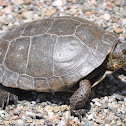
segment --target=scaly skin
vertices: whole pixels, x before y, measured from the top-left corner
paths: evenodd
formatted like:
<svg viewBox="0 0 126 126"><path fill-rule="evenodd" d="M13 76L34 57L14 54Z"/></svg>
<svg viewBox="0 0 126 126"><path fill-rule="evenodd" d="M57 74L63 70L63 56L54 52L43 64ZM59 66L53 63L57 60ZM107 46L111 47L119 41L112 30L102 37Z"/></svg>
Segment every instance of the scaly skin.
<svg viewBox="0 0 126 126"><path fill-rule="evenodd" d="M12 89L8 88L7 88L3 86L0 84L0 107L3 109L8 105L10 101L13 101L15 105L16 103L17 105L18 99L18 97L14 94L10 92L13 92L11 91L15 89L10 88Z"/></svg>
<svg viewBox="0 0 126 126"><path fill-rule="evenodd" d="M91 92L91 86L90 81L85 79L86 80L81 80L79 84L80 84L80 86L77 90L72 96L70 99L70 108L72 115L81 116L84 114L85 114L85 109L83 109L84 106Z"/></svg>

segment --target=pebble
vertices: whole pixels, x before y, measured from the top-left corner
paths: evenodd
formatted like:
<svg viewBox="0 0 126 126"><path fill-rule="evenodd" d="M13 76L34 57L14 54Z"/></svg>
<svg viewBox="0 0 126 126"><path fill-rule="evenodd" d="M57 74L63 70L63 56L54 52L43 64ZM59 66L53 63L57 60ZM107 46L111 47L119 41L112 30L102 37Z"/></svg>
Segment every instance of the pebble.
<svg viewBox="0 0 126 126"><path fill-rule="evenodd" d="M22 126L24 126L24 121L20 119L18 120L17 121L17 125Z"/></svg>
<svg viewBox="0 0 126 126"><path fill-rule="evenodd" d="M31 21L32 21L32 13L34 12L30 11L25 11L27 12L22 12L22 14L23 18L28 20Z"/></svg>
<svg viewBox="0 0 126 126"><path fill-rule="evenodd" d="M90 122L89 122L84 126L94 126L94 124Z"/></svg>
<svg viewBox="0 0 126 126"><path fill-rule="evenodd" d="M56 8L54 7L50 7L46 12L46 16L50 16L56 13Z"/></svg>
<svg viewBox="0 0 126 126"><path fill-rule="evenodd" d="M126 25L126 19L122 19L122 21L121 19L122 25Z"/></svg>
<svg viewBox="0 0 126 126"><path fill-rule="evenodd" d="M65 122L62 120L61 120L58 125L59 126L66 126Z"/></svg>
<svg viewBox="0 0 126 126"><path fill-rule="evenodd" d="M53 2L53 6L55 6L59 7L63 5L63 1L61 0L56 0Z"/></svg>
<svg viewBox="0 0 126 126"><path fill-rule="evenodd" d="M91 115L88 115L88 120L89 120L93 119L93 114L89 114Z"/></svg>
<svg viewBox="0 0 126 126"><path fill-rule="evenodd" d="M118 33L122 33L123 29L121 26L116 26L118 27L114 27L113 29L118 35Z"/></svg>
<svg viewBox="0 0 126 126"><path fill-rule="evenodd" d="M117 6L120 6L121 4L121 0L114 0L114 4Z"/></svg>
<svg viewBox="0 0 126 126"><path fill-rule="evenodd" d="M117 81L117 76L116 78L114 74L109 76L109 81L104 80L105 84L101 83L92 89L92 94L89 100L89 107L87 103L87 109L86 115L82 117L81 122L78 117L71 116L70 112L69 99L72 93L55 93L51 94L43 93L32 92L29 97L21 98L16 108L14 105L10 105L4 110L0 110L0 125L7 125L34 126L38 125L45 126L115 126L117 125L122 126L126 126L126 76L122 74L119 79L123 81ZM41 19L54 16L68 16L81 17L94 22L105 29L109 31L116 32L120 36L119 38L121 42L126 40L126 1L124 0L80 0L34 0L11 0L11 4L9 0L0 0L0 35L5 34L6 30L15 25L19 25L25 22L29 22L29 21Z"/></svg>
<svg viewBox="0 0 126 126"><path fill-rule="evenodd" d="M24 0L15 0L14 3L19 6L23 4L24 4Z"/></svg>
<svg viewBox="0 0 126 126"><path fill-rule="evenodd" d="M96 107L97 106L101 106L102 105L98 102L95 102Z"/></svg>
<svg viewBox="0 0 126 126"><path fill-rule="evenodd" d="M111 16L110 15L106 13L105 15L104 13L104 18L106 21L110 20Z"/></svg>

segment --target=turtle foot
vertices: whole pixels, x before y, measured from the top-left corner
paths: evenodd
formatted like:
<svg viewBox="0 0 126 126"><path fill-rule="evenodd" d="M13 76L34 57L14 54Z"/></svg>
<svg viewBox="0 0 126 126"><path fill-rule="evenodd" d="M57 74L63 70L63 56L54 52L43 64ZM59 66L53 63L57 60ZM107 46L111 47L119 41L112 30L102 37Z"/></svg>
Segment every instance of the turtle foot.
<svg viewBox="0 0 126 126"><path fill-rule="evenodd" d="M70 101L70 105L71 113L72 115L80 117L80 116L84 115L86 111L84 110L86 109L83 109L86 103L91 91L91 86L90 81L85 79L85 80L80 81L80 86L72 96L71 95Z"/></svg>
<svg viewBox="0 0 126 126"><path fill-rule="evenodd" d="M71 113L73 116L76 116L80 118L80 119L86 114L86 110L84 109L80 109L76 110L72 110Z"/></svg>
<svg viewBox="0 0 126 126"><path fill-rule="evenodd" d="M5 108L8 104L14 102L12 103L17 104L18 100L18 96L16 96L16 95L12 93L14 89L8 88L5 87L0 84L0 106L2 109L6 109Z"/></svg>

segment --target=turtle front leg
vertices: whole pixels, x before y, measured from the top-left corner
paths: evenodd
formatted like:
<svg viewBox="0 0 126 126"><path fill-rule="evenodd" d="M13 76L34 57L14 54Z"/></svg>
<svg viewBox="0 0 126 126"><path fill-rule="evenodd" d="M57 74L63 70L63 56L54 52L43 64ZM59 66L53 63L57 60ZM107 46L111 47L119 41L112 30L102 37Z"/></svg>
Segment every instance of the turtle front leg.
<svg viewBox="0 0 126 126"><path fill-rule="evenodd" d="M10 101L13 101L15 105L16 104L17 104L18 101L18 97L14 94L12 93L14 89L9 88L5 87L0 84L0 107L3 109L8 105Z"/></svg>
<svg viewBox="0 0 126 126"><path fill-rule="evenodd" d="M91 92L91 85L90 81L85 79L86 80L81 80L79 84L80 84L80 86L75 93L71 96L70 101L70 108L71 114L79 117L83 115L84 113L85 115L85 109L83 109L84 106Z"/></svg>

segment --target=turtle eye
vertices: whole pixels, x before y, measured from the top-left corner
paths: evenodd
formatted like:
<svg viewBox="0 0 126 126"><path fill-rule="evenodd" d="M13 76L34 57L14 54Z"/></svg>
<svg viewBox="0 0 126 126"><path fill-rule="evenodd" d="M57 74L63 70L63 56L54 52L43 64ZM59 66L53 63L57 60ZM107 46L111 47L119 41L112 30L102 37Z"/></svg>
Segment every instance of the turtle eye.
<svg viewBox="0 0 126 126"><path fill-rule="evenodd" d="M125 48L122 52L125 56L126 54L126 50Z"/></svg>

